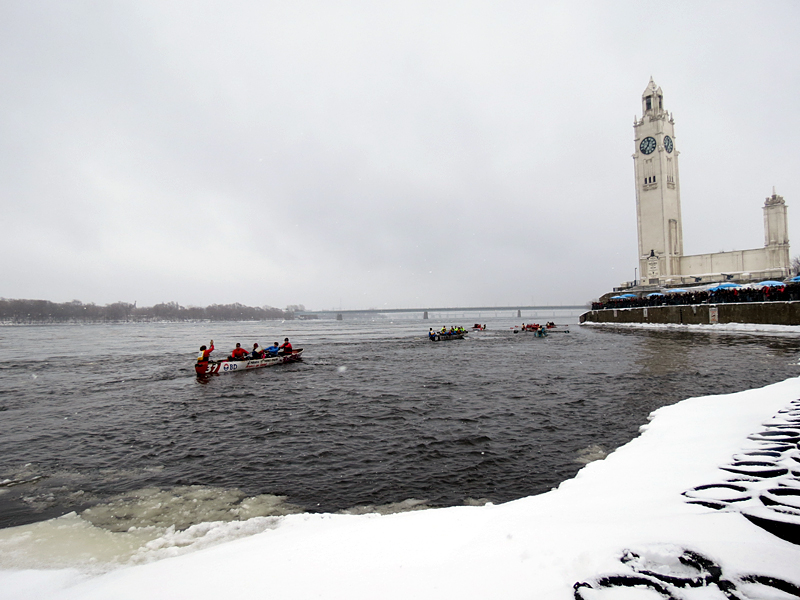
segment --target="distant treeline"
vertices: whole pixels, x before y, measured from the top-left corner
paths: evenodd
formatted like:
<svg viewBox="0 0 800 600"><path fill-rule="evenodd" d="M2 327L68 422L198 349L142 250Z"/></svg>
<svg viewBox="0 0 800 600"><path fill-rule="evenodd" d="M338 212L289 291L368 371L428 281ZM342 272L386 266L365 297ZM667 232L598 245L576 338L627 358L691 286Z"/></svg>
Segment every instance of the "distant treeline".
<svg viewBox="0 0 800 600"><path fill-rule="evenodd" d="M20 324L30 323L80 322L137 321L185 321L200 320L223 321L254 321L280 319L294 319L294 310L305 310L301 305L288 307L284 310L267 306L261 307L250 307L238 303L222 305L216 303L206 307L184 307L174 302L157 304L151 307L138 307L134 304L119 302L103 306L92 304L85 304L77 300L65 303L55 303L44 300L6 299L0 298L0 322Z"/></svg>

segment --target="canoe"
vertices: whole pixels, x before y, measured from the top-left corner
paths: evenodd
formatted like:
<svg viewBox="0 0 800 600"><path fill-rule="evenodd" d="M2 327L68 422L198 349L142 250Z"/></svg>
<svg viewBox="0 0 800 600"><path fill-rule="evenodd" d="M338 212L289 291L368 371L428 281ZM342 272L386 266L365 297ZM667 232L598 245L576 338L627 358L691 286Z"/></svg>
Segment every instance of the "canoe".
<svg viewBox="0 0 800 600"><path fill-rule="evenodd" d="M201 376L240 371L250 370L263 367L275 366L288 363L296 362L302 359L303 348L293 349L292 354L282 354L259 359L231 360L226 359L217 361L213 360L205 362L197 362L195 365L196 374Z"/></svg>
<svg viewBox="0 0 800 600"><path fill-rule="evenodd" d="M463 339L466 334L465 332L455 333L442 333L436 332L432 335L429 335L429 341L447 341L457 339Z"/></svg>
<svg viewBox="0 0 800 600"><path fill-rule="evenodd" d="M533 334L534 337L545 337L551 332L545 328L533 329L527 329L515 328L513 331L514 334L521 333L528 333Z"/></svg>

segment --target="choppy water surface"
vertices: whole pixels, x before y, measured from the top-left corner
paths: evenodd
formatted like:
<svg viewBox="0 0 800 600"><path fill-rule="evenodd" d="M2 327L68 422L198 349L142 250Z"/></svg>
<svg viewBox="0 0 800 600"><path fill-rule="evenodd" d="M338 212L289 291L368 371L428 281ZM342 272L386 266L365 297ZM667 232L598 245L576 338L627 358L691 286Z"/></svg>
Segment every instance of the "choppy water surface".
<svg viewBox="0 0 800 600"><path fill-rule="evenodd" d="M188 526L194 522L296 511L364 510L397 503L443 506L487 501L498 503L546 491L573 475L582 465L632 439L653 409L693 396L739 391L798 375L798 341L791 335L624 330L570 327L570 333L554 333L544 340L510 331L513 321L484 318L490 328L460 341L429 343L424 334L434 321L402 321L67 325L0 328L0 527L37 522L75 510L111 530L146 524ZM192 365L198 346L213 337L221 355L239 341L246 347L288 337L306 351L303 363L197 380ZM166 512L150 509L167 503L180 508Z"/></svg>

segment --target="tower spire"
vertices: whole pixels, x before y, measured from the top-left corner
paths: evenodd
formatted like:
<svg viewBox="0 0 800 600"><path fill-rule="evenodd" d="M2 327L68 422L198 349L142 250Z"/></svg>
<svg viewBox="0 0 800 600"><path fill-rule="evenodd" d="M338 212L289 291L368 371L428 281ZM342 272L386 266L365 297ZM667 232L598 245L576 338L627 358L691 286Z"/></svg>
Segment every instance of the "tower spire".
<svg viewBox="0 0 800 600"><path fill-rule="evenodd" d="M661 89L654 81L651 75L649 82L642 95L642 116L649 115L653 117L659 116L664 113L663 100L663 94Z"/></svg>

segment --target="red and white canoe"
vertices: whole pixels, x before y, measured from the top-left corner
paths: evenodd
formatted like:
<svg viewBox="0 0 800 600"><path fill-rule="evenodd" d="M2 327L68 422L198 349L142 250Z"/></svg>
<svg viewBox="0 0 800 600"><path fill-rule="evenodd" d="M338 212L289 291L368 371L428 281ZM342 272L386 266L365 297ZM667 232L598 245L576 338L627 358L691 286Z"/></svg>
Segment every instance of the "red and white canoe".
<svg viewBox="0 0 800 600"><path fill-rule="evenodd" d="M249 359L236 361L227 359L218 361L211 360L206 362L196 362L195 367L197 375L212 375L240 371L251 370L257 368L273 366L294 362L301 360L303 349L299 348L293 350L291 354L283 354L257 359Z"/></svg>

